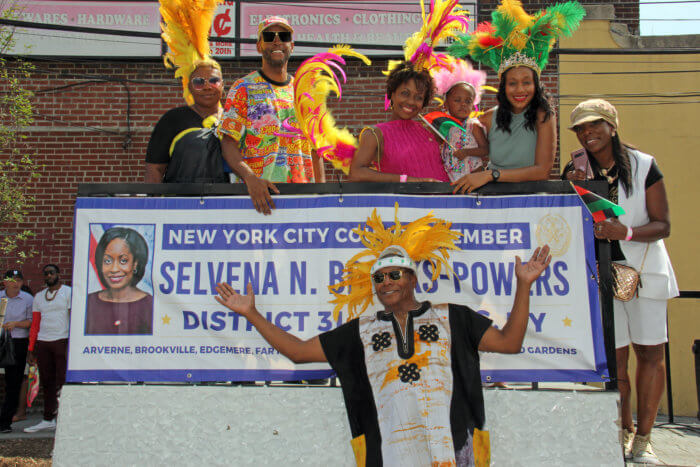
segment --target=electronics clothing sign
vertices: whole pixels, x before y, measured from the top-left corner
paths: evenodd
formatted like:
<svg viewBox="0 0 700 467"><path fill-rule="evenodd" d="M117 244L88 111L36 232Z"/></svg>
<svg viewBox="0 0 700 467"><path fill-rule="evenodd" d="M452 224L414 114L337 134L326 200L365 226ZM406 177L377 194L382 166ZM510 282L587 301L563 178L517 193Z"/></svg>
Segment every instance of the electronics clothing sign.
<svg viewBox="0 0 700 467"><path fill-rule="evenodd" d="M459 250L450 253L454 277L444 273L434 282L429 264L419 265L417 299L439 303L449 302L466 305L503 325L510 310L516 288L514 270L515 254L528 259L536 247L547 243L552 247L553 263L532 286L529 328L519 355L482 354L482 378L500 381L604 381L607 377L596 279L591 217L576 195L538 195L493 197L362 194L339 196L278 196L272 216L263 216L252 209L249 197L185 198L78 198L76 205L72 311L68 381L186 381L295 380L321 378L332 374L327 364L294 364L271 347L245 319L218 304L214 299L216 282L227 282L240 292L252 281L258 309L274 324L304 339L335 328L347 317L333 318L328 285L340 282L344 263L364 248L353 229L363 224L375 208L385 223L394 222L394 203L399 203L399 219L406 224L429 213L452 222L452 229L460 231ZM377 301L366 313L380 310Z"/></svg>
<svg viewBox="0 0 700 467"><path fill-rule="evenodd" d="M420 3L401 0L367 1L354 1L313 2L312 7L301 3L267 2L241 2L241 38L257 39L257 25L269 16L282 16L288 21L294 30L294 41L324 42L338 44L350 44L358 51L367 55L390 55L403 56L403 51L395 49L391 50L363 49L353 44L378 44L396 46L402 46L405 40L422 26ZM313 55L326 51L329 47L305 47L297 46L294 51L294 55ZM470 23L469 32L473 31L476 17L476 2L460 2L461 7L470 13ZM241 44L241 56L258 56L255 44ZM430 7L430 2L425 2L426 15Z"/></svg>

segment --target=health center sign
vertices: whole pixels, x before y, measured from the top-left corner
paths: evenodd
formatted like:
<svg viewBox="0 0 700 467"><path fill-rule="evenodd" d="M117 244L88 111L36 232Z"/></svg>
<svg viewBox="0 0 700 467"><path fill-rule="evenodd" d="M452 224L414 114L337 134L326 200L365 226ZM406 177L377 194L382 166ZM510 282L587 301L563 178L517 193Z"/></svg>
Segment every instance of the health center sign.
<svg viewBox="0 0 700 467"><path fill-rule="evenodd" d="M353 231L376 209L385 223L393 223L395 202L402 224L431 213L452 222L452 228L462 234L459 251L451 252L450 261L455 276L444 273L434 282L429 264L420 264L416 294L419 300L464 304L491 318L496 326L502 326L511 308L515 287L514 257L528 258L536 247L547 243L552 247L553 262L531 289L530 323L520 354L510 355L482 354L482 378L500 381L603 381L607 378L595 268L591 217L576 195L536 195L485 197L364 194L360 195L276 196L277 208L270 217L255 213L248 197L160 198L78 198L76 203L73 285L68 381L192 381L293 380L321 378L332 374L327 364L294 364L267 344L245 319L216 303L216 283L225 281L241 292L252 282L258 309L276 325L304 339L335 328L345 321L345 314L334 320L328 286L340 282L344 263L364 248ZM378 303L366 313L379 311Z"/></svg>

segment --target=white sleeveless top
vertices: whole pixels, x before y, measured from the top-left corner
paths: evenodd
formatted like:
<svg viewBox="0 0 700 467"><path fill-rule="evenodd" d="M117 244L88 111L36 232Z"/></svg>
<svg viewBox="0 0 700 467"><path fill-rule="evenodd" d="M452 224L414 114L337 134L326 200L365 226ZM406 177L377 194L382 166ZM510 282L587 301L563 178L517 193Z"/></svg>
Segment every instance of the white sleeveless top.
<svg viewBox="0 0 700 467"><path fill-rule="evenodd" d="M678 296L679 292L674 272L663 239L651 243L620 240L620 246L629 266L633 267L640 272L641 286L638 290L640 297L663 300ZM618 180L618 198L619 204L627 213L619 217L620 222L633 228L647 224L650 220L646 208L645 181L653 160L652 156L633 149L627 149L630 155L631 175L633 190L629 197ZM644 260L647 244L648 251Z"/></svg>

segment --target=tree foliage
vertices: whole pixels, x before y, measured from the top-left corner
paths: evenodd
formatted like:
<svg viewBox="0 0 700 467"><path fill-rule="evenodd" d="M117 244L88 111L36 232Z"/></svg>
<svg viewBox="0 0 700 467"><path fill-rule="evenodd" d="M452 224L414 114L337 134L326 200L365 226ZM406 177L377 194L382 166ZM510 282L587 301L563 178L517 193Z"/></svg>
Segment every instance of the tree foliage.
<svg viewBox="0 0 700 467"><path fill-rule="evenodd" d="M12 52L15 44L13 27L0 25L0 82L3 86L0 90L0 258L14 258L21 262L33 253L24 248L25 241L34 234L30 230L23 228L28 214L34 203L34 198L30 192L30 186L39 175L34 155L27 150L25 129L34 123L31 100L34 94L24 87L34 66L18 57L11 57L6 54ZM14 3L0 2L0 19L17 19L19 10Z"/></svg>

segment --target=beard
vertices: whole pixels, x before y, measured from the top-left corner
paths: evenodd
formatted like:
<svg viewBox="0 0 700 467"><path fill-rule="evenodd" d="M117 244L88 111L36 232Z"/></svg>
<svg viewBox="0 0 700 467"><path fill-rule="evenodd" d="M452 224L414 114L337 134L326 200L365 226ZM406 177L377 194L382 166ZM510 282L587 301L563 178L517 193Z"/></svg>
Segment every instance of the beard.
<svg viewBox="0 0 700 467"><path fill-rule="evenodd" d="M50 280L47 279L45 282L47 286L51 287L56 285L59 281L60 279L57 277L54 278Z"/></svg>
<svg viewBox="0 0 700 467"><path fill-rule="evenodd" d="M271 65L276 67L280 67L284 66L288 62L291 52L287 49L282 49L283 57L279 57L277 54L273 55L273 50L266 49L268 50L263 50L262 55L266 62Z"/></svg>

